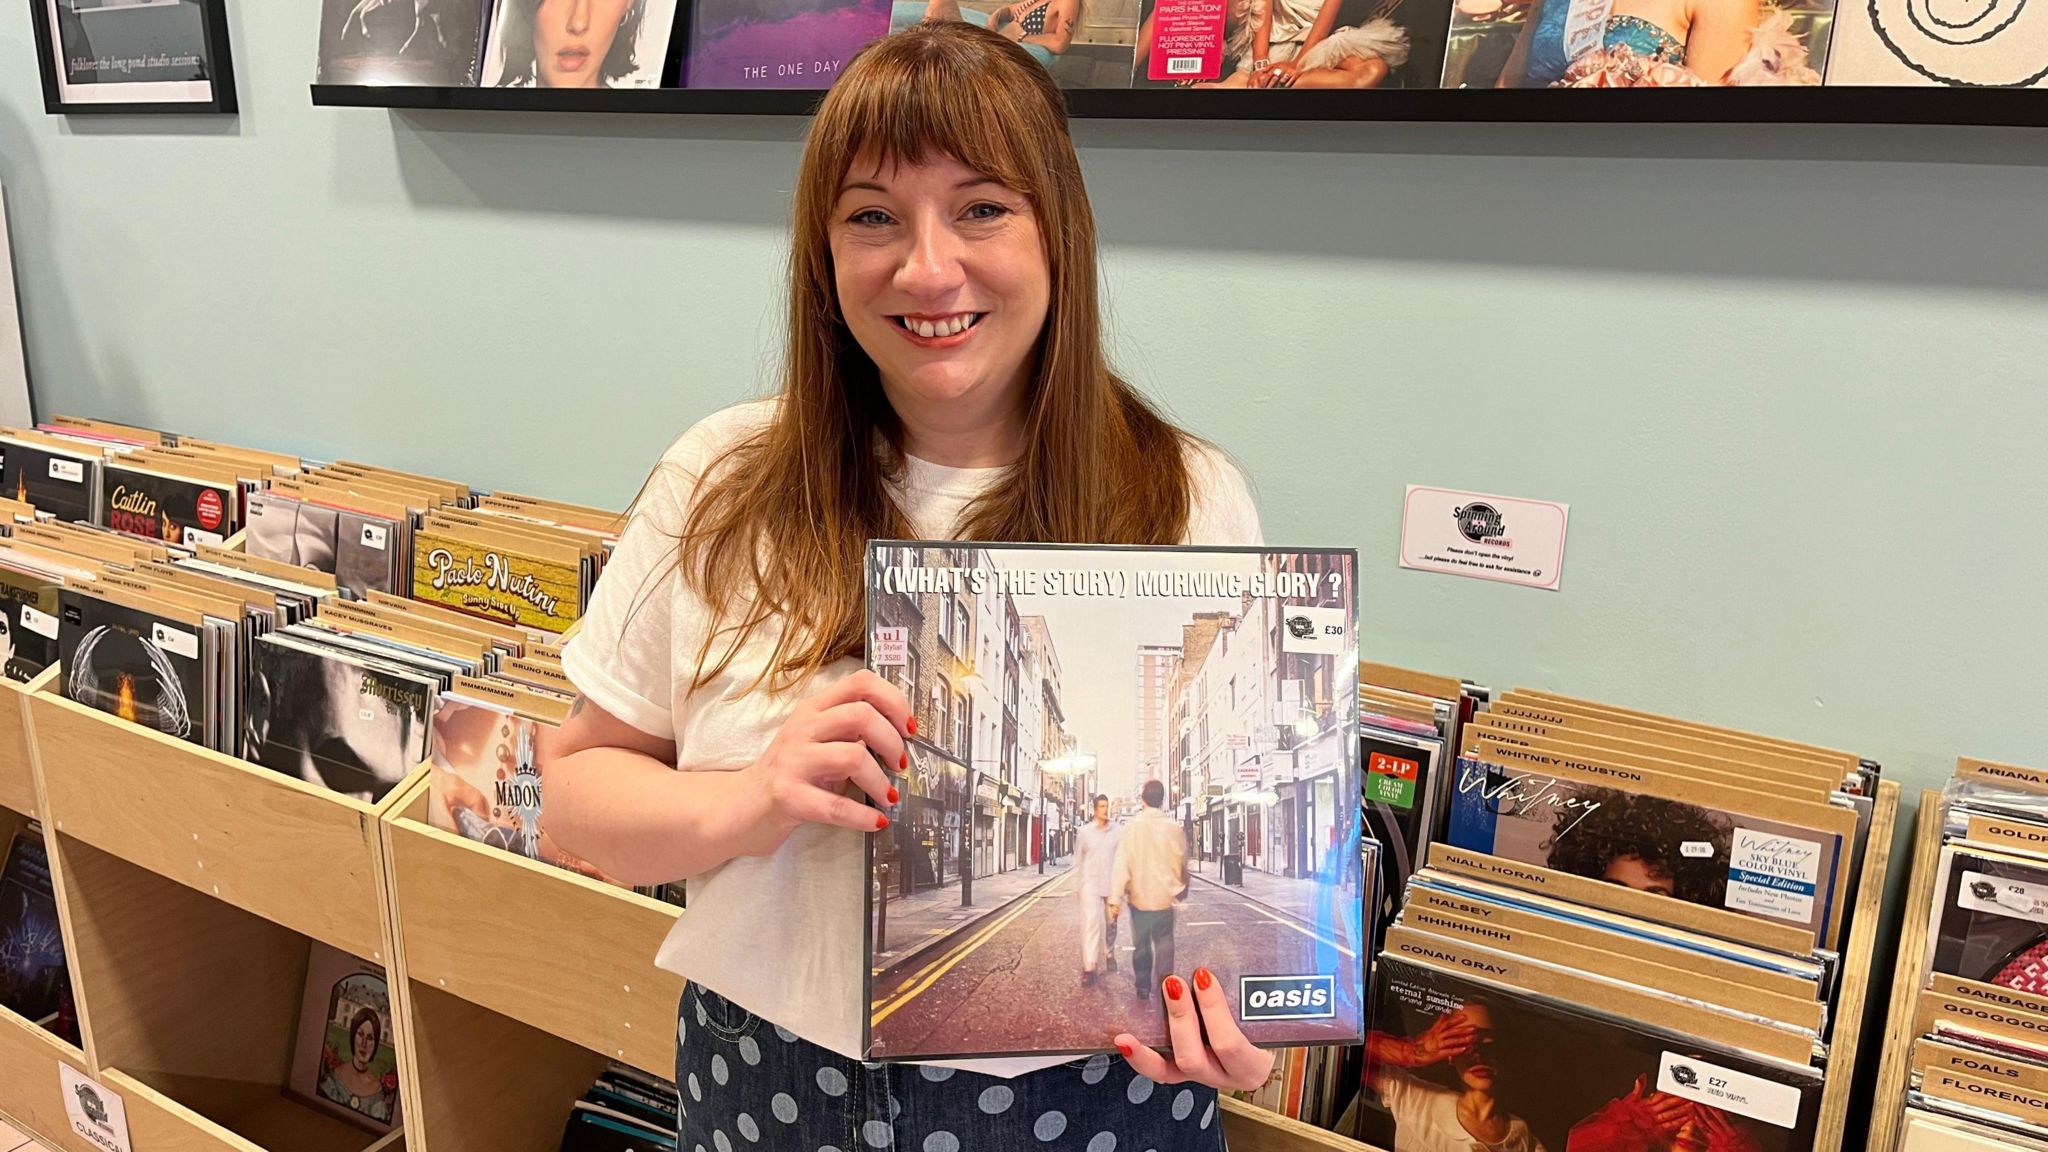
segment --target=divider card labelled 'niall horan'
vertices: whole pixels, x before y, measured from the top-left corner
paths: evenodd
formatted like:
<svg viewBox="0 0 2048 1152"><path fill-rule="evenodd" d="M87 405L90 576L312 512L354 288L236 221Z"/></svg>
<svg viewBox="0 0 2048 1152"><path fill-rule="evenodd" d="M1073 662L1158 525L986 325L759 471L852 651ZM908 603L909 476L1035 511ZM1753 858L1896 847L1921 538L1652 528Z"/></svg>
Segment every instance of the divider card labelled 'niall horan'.
<svg viewBox="0 0 2048 1152"><path fill-rule="evenodd" d="M1256 1045L1353 1044L1362 1036L1364 964L1353 551L1138 549L875 541L868 550L868 665L911 698L917 722L887 830L868 841L869 1058L884 1060L1107 1051L1122 1030L1153 1046L1168 1046L1161 983L1207 968Z"/></svg>

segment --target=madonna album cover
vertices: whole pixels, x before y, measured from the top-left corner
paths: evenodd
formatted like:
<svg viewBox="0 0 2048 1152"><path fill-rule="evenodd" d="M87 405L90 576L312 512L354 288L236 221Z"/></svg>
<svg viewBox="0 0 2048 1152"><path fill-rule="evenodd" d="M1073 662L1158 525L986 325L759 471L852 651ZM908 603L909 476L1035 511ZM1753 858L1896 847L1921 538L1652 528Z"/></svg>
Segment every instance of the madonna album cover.
<svg viewBox="0 0 2048 1152"><path fill-rule="evenodd" d="M918 720L887 831L867 840L873 883L868 886L869 1058L883 1060L1106 1052L1120 1029L1151 1045L1168 1045L1161 982L1208 968L1255 1045L1354 1044L1362 1032L1365 966L1355 619L1355 552L1330 550L1148 548L872 542L867 555L868 665L912 699Z"/></svg>

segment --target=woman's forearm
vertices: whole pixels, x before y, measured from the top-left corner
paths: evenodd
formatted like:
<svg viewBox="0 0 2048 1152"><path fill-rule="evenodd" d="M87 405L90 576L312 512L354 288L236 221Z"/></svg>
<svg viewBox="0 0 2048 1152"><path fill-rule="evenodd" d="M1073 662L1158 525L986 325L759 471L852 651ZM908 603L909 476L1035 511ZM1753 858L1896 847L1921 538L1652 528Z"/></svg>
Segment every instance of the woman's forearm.
<svg viewBox="0 0 2048 1152"><path fill-rule="evenodd" d="M644 753L613 747L595 747L548 760L545 767L546 831L560 846L622 882L635 885L662 884L700 874L747 852L767 816L745 773L728 771L679 771Z"/></svg>

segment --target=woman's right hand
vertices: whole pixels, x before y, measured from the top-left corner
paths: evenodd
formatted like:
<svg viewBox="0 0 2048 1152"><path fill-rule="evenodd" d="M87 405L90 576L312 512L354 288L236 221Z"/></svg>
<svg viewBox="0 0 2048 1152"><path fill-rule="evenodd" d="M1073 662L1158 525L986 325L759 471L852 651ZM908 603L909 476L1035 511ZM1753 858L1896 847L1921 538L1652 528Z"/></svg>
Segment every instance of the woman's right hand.
<svg viewBox="0 0 2048 1152"><path fill-rule="evenodd" d="M748 780L748 794L762 807L753 831L743 838L742 854L764 856L775 852L801 824L818 823L872 833L888 826L887 818L845 792L850 781L878 804L895 804L898 796L881 764L907 769L907 736L916 732L913 713L902 691L872 671L861 670L797 704L758 759L743 771Z"/></svg>
<svg viewBox="0 0 2048 1152"><path fill-rule="evenodd" d="M1474 1046L1476 1031L1471 1022L1461 1010L1441 1014L1414 1042L1418 1066L1428 1066L1465 1053Z"/></svg>

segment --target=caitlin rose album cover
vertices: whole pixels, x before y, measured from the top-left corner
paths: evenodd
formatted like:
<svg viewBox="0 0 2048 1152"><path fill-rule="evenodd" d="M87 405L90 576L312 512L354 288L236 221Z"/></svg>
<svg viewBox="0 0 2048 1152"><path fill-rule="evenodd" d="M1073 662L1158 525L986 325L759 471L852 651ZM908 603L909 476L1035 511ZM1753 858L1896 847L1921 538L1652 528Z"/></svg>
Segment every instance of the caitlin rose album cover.
<svg viewBox="0 0 2048 1152"><path fill-rule="evenodd" d="M870 1056L875 1060L1106 1051L1119 1028L1160 1047L1168 1042L1159 983L1207 967L1255 1044L1355 1044L1363 1023L1364 936L1353 552L1343 551L1135 549L876 542L868 551L868 666L903 689L918 717L887 832L869 839Z"/></svg>

